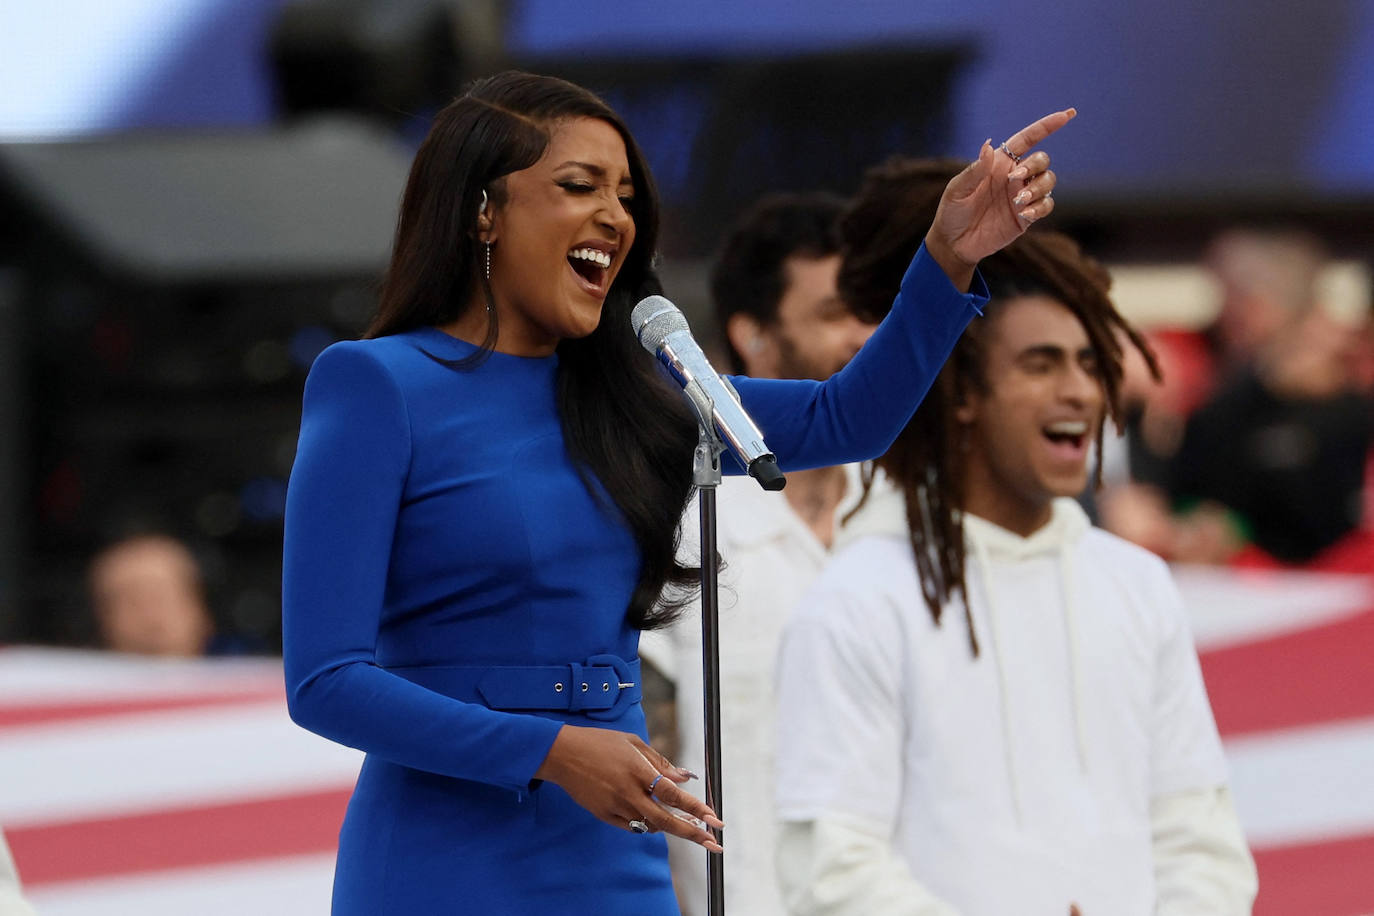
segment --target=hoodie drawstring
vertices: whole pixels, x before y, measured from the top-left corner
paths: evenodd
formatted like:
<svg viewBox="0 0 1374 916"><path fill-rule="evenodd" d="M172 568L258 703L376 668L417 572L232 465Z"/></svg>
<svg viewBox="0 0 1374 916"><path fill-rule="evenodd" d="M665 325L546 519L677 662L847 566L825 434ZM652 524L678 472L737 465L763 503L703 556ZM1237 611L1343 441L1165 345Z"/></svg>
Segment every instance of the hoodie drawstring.
<svg viewBox="0 0 1374 916"><path fill-rule="evenodd" d="M1083 710L1082 682L1075 595L1073 587L1071 550L1061 546L1059 563L1070 673L1071 700L1073 707L1075 733L1080 772L1086 775L1088 771L1087 748Z"/></svg>
<svg viewBox="0 0 1374 916"><path fill-rule="evenodd" d="M1017 826L1023 826L1023 816L1018 777L1014 761L1008 686L1003 661L1001 638L998 629L998 617L997 604L990 580L988 556L985 547L979 538L968 538L973 548L979 573L979 581L986 600L989 633L996 675L1001 711L1005 769L1008 775L1009 789Z"/></svg>

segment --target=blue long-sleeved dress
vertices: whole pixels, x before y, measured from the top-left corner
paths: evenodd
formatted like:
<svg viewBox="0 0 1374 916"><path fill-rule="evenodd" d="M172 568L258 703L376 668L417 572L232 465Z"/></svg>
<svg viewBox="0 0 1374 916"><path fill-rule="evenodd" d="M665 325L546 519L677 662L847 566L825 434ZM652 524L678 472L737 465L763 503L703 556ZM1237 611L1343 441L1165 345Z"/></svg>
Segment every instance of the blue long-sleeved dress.
<svg viewBox="0 0 1374 916"><path fill-rule="evenodd" d="M563 722L646 733L638 686L637 632L624 619L640 563L634 538L611 508L590 493L568 460L554 398L558 357L528 358L495 353L475 371L454 371L427 357L462 358L475 348L436 329L424 328L373 340L338 343L321 354L310 371L286 514L283 598L285 670L291 714L302 726L367 754L342 830L334 888L335 914L591 914L617 916L677 913L662 835L640 836L598 821L555 785L533 780ZM826 383L731 379L786 470L872 458L885 450L909 418L984 296L960 294L922 249L913 260L892 313L849 366Z"/></svg>

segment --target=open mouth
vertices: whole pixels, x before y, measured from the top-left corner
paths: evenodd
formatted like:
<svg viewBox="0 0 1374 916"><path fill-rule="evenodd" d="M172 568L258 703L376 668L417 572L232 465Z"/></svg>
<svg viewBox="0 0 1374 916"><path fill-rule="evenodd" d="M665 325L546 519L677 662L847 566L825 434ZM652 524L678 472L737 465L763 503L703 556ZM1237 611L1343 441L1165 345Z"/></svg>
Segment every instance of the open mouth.
<svg viewBox="0 0 1374 916"><path fill-rule="evenodd" d="M583 247L569 252L567 259L574 272L591 292L604 294L612 258L610 254L596 249Z"/></svg>
<svg viewBox="0 0 1374 916"><path fill-rule="evenodd" d="M1088 433L1088 424L1084 421L1061 421L1044 426L1042 433L1053 445L1069 448L1076 451L1082 449L1086 444Z"/></svg>

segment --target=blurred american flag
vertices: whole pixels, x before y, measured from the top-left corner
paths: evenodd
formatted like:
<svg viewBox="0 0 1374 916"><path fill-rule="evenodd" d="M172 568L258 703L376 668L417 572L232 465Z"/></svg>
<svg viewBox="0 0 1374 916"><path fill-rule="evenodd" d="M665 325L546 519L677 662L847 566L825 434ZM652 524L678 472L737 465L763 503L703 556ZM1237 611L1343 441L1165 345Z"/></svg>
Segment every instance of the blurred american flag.
<svg viewBox="0 0 1374 916"><path fill-rule="evenodd" d="M27 895L40 916L120 914L327 914L337 833L362 756L295 727L286 713L281 662L274 660L169 660L16 648L0 651L0 824L11 846Z"/></svg>

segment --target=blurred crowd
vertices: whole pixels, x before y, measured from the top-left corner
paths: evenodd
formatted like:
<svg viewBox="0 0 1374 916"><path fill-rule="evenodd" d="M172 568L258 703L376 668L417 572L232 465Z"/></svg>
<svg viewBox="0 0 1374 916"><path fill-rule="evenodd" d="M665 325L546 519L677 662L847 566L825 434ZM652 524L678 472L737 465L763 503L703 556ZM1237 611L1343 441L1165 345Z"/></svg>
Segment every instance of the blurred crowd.
<svg viewBox="0 0 1374 916"><path fill-rule="evenodd" d="M1219 296L1214 317L1193 327L1158 326L1147 329L1163 375L1157 382L1138 358L1129 363L1126 392L1130 407L1123 439L1106 490L1096 496L1102 525L1176 562L1367 572L1374 568L1374 537L1371 533L1371 431L1374 426L1374 343L1368 310L1368 287L1359 292L1353 308L1324 298L1322 279L1330 262L1319 239L1299 230L1242 227L1218 235L1200 255L1200 262L1213 279Z"/></svg>

